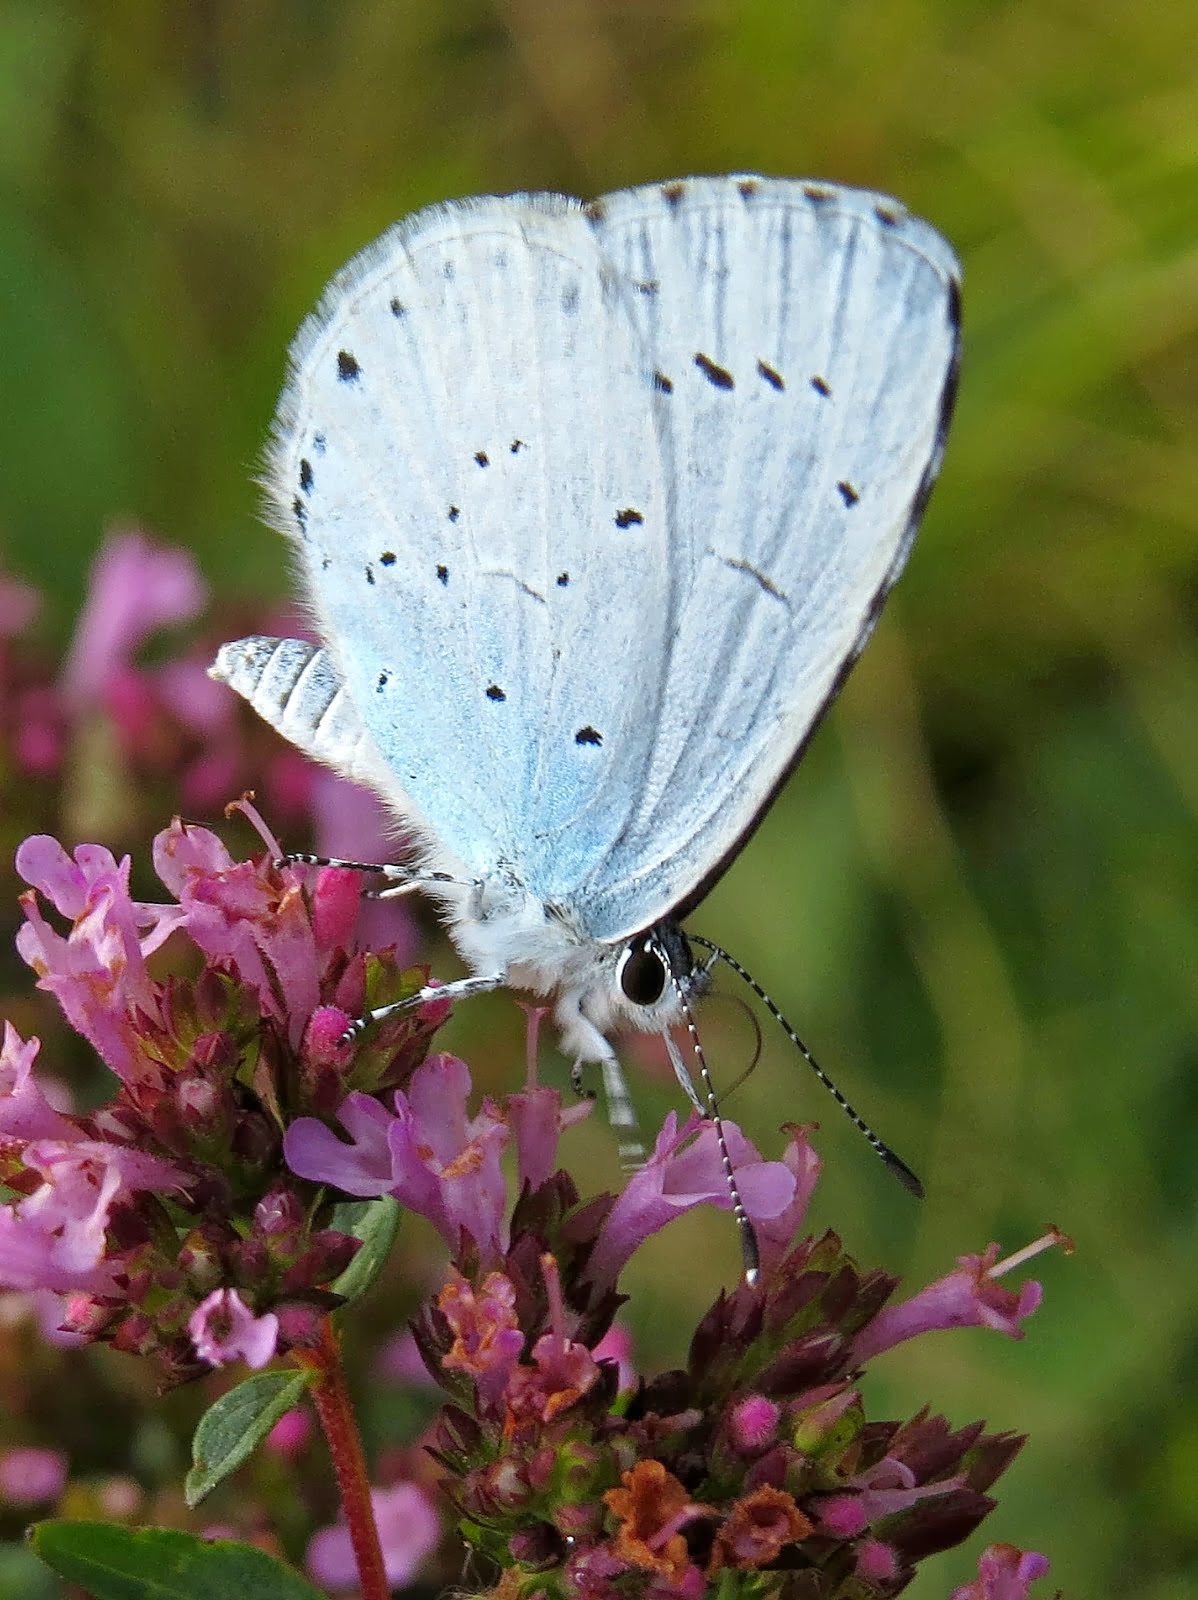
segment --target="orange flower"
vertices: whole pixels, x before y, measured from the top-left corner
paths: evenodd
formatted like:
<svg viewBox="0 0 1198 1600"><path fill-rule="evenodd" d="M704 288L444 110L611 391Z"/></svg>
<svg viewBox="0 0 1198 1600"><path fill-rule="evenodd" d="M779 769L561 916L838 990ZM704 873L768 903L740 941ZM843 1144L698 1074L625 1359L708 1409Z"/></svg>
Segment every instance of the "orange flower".
<svg viewBox="0 0 1198 1600"><path fill-rule="evenodd" d="M784 1545L807 1537L815 1526L799 1509L790 1494L768 1485L760 1487L734 1502L716 1536L708 1569L712 1575L725 1566L737 1568L759 1568L775 1560Z"/></svg>
<svg viewBox="0 0 1198 1600"><path fill-rule="evenodd" d="M634 1566L678 1580L689 1565L689 1554L685 1540L678 1530L683 1522L697 1515L709 1514L707 1508L692 1502L684 1486L659 1460L640 1460L622 1476L624 1487L605 1492L604 1501L620 1522L612 1547L615 1555Z"/></svg>

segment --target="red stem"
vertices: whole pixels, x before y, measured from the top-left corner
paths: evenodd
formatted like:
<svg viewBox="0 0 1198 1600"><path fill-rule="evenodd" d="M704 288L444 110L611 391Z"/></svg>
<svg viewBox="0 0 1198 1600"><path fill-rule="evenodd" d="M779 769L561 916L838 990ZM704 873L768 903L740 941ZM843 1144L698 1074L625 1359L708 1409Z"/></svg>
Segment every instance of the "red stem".
<svg viewBox="0 0 1198 1600"><path fill-rule="evenodd" d="M359 1574L362 1600L390 1600L391 1590L386 1577L383 1556L373 1510L365 1456L340 1357L339 1343L329 1318L322 1323L321 1342L316 1349L294 1351L296 1363L315 1369L319 1375L310 1390L329 1448Z"/></svg>

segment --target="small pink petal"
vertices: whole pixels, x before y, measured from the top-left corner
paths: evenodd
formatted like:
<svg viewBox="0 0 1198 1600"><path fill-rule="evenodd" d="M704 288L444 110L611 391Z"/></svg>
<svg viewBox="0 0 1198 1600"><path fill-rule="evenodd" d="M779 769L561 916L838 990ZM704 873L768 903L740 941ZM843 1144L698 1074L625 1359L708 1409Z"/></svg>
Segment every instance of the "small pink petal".
<svg viewBox="0 0 1198 1600"><path fill-rule="evenodd" d="M239 1359L255 1370L264 1366L275 1356L279 1327L278 1318L272 1312L256 1317L235 1289L218 1289L205 1298L189 1318L188 1329L198 1357L214 1367Z"/></svg>

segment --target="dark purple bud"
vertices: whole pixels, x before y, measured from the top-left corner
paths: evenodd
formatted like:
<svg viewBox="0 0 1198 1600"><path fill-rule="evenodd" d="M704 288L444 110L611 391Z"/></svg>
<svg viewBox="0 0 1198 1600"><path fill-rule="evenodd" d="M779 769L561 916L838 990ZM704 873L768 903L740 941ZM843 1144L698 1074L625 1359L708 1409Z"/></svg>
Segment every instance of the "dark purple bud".
<svg viewBox="0 0 1198 1600"><path fill-rule="evenodd" d="M502 1456L475 1479L478 1486L488 1497L493 1506L503 1511L511 1511L524 1508L534 1496L526 1468L515 1456Z"/></svg>
<svg viewBox="0 0 1198 1600"><path fill-rule="evenodd" d="M238 1161L256 1168L265 1166L276 1156L279 1142L276 1130L266 1117L253 1111L240 1114L234 1124L231 1141L232 1152Z"/></svg>
<svg viewBox="0 0 1198 1600"><path fill-rule="evenodd" d="M281 1286L284 1293L297 1293L307 1288L328 1284L338 1277L348 1266L362 1246L361 1240L334 1230L326 1230L314 1236L311 1247L284 1273Z"/></svg>
<svg viewBox="0 0 1198 1600"><path fill-rule="evenodd" d="M322 1308L296 1301L278 1303L271 1308L279 1319L279 1347L312 1347L320 1343L322 1326L326 1312Z"/></svg>
<svg viewBox="0 0 1198 1600"><path fill-rule="evenodd" d="M963 1489L923 1500L900 1517L894 1518L886 1528L886 1539L895 1547L904 1563L912 1566L927 1556L952 1548L967 1538L997 1504L993 1499Z"/></svg>
<svg viewBox="0 0 1198 1600"><path fill-rule="evenodd" d="M566 1547L563 1539L552 1525L542 1522L516 1531L509 1540L509 1550L514 1560L534 1571L543 1571L560 1564L565 1554Z"/></svg>

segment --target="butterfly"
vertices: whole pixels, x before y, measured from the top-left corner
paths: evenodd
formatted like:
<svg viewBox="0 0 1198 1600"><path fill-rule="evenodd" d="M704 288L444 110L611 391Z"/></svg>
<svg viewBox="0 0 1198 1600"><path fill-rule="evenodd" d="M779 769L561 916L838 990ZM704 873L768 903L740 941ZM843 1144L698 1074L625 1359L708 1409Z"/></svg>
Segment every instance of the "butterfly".
<svg viewBox="0 0 1198 1600"><path fill-rule="evenodd" d="M752 834L858 656L904 563L939 469L956 388L960 305L958 261L941 236L889 197L828 184L738 174L647 185L586 203L549 193L470 199L430 207L395 225L338 273L294 343L265 476L270 518L287 538L322 643L255 637L224 646L211 670L301 750L380 793L413 841L411 864L387 868L397 890L420 887L436 902L471 975L435 991L452 997L508 985L553 998L564 1051L578 1062L615 1060L609 1034L622 1025L667 1033L706 986L713 958L700 961L680 926Z"/></svg>

